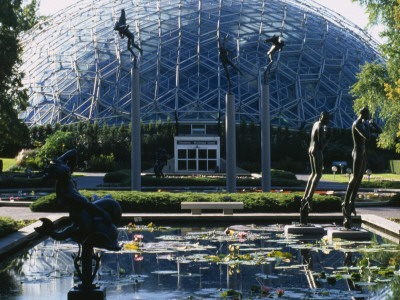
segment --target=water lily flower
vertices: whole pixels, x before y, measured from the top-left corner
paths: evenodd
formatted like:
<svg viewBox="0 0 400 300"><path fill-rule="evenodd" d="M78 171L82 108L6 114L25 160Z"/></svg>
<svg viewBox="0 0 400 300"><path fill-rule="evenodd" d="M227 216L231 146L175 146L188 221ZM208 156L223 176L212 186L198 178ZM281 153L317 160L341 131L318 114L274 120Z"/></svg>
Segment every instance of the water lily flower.
<svg viewBox="0 0 400 300"><path fill-rule="evenodd" d="M247 241L247 239L244 239L242 238L238 240L240 241L238 242L243 243Z"/></svg>
<svg viewBox="0 0 400 300"><path fill-rule="evenodd" d="M239 232L238 235L241 239L242 238L247 237L247 233L245 232Z"/></svg>
<svg viewBox="0 0 400 300"><path fill-rule="evenodd" d="M134 257L134 261L141 261L145 258L141 255L135 255Z"/></svg>
<svg viewBox="0 0 400 300"><path fill-rule="evenodd" d="M262 294L267 295L270 293L271 290L272 289L266 286L262 285L260 287Z"/></svg>
<svg viewBox="0 0 400 300"><path fill-rule="evenodd" d="M278 296L279 297L283 296L285 292L283 289L279 288L278 287L275 291L275 292Z"/></svg>
<svg viewBox="0 0 400 300"><path fill-rule="evenodd" d="M141 234L135 234L134 237L135 240L137 240L141 241L143 239L143 235Z"/></svg>

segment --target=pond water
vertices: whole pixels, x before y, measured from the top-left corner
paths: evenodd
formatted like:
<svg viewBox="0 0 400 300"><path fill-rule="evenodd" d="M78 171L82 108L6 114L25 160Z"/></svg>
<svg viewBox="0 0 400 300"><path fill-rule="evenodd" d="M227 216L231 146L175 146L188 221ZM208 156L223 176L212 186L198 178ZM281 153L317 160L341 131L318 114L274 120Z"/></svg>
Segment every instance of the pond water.
<svg viewBox="0 0 400 300"><path fill-rule="evenodd" d="M325 239L303 240L295 236L285 237L281 226L231 226L229 231L222 228L202 228L186 227L178 228L156 227L152 224L149 226L131 226L120 231L120 240L126 243L120 253L102 252L102 262L95 282L107 287L107 300L116 299L220 299L226 296L230 299L239 299L240 295L245 299L281 298L299 299L400 299L399 246L388 242L378 236L371 234L371 240L364 242L334 241L330 243ZM74 284L74 268L71 254L78 251L77 244L66 242L58 242L48 239L7 263L0 273L0 299L66 299L68 292Z"/></svg>

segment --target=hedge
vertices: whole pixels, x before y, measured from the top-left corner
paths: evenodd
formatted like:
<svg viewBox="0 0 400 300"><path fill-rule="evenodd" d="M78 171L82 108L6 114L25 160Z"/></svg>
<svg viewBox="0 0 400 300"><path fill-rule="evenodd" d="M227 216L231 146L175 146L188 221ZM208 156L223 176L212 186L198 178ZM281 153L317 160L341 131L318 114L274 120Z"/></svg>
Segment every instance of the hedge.
<svg viewBox="0 0 400 300"><path fill-rule="evenodd" d="M173 177L157 178L154 176L142 176L141 180L142 182L142 186L154 186L158 187L167 186L226 186L226 178L222 177L203 177L199 176L195 177L179 177L181 178ZM271 186L304 186L305 182L297 180L294 173L280 170L271 170ZM103 179L105 183L120 183L121 186L131 186L130 170L118 170L120 171L111 172L106 174ZM236 182L237 186L261 186L261 178L238 178Z"/></svg>
<svg viewBox="0 0 400 300"><path fill-rule="evenodd" d="M9 217L0 217L0 237L2 237L16 231L18 231L19 226L17 221Z"/></svg>
<svg viewBox="0 0 400 300"><path fill-rule="evenodd" d="M110 193L113 198L119 202L122 208L123 212L160 213L172 213L181 212L180 202L193 202L206 201L220 202L227 201L226 197L230 197L229 201L244 203L244 209L240 212L262 212L266 213L273 212L299 212L302 193L237 193L233 194L215 193L190 193L148 192L126 191L96 191L96 194L100 197ZM328 196L314 195L313 212L336 212L341 211L341 198L336 196ZM30 209L35 212L41 211L50 212L65 212L66 210L58 204L55 193L40 198L30 205ZM81 192L85 197L90 198L94 192L83 190Z"/></svg>
<svg viewBox="0 0 400 300"><path fill-rule="evenodd" d="M32 178L28 179L27 177L5 177L7 178L2 178L0 181L0 187L1 189L14 188L36 188L49 187L53 187L55 186L55 182L56 181L52 180L43 181L41 177Z"/></svg>
<svg viewBox="0 0 400 300"><path fill-rule="evenodd" d="M394 197L393 195L389 201L389 206L393 206L400 207L400 193L395 194Z"/></svg>
<svg viewBox="0 0 400 300"><path fill-rule="evenodd" d="M379 181L373 181L369 182L365 181L361 182L361 187L364 188L379 188L396 189L400 189L400 181L381 180Z"/></svg>

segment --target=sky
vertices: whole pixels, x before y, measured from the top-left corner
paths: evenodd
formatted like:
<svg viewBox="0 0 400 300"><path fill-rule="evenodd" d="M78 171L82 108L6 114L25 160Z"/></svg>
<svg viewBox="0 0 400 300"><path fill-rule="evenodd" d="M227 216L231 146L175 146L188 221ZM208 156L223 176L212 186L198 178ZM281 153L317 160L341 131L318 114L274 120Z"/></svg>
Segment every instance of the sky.
<svg viewBox="0 0 400 300"><path fill-rule="evenodd" d="M313 0L316 2L340 14L362 28L365 29L368 22L368 16L365 11L358 3L354 3L350 0ZM80 0L41 0L40 15L50 15L69 6ZM378 42L382 41L378 34L382 27L376 26L367 30Z"/></svg>

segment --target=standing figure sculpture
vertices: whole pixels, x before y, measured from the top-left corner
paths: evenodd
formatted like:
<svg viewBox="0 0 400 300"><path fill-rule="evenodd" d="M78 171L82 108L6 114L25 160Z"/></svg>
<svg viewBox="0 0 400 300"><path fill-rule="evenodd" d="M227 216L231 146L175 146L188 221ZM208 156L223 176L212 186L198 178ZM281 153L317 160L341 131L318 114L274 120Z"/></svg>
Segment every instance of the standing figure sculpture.
<svg viewBox="0 0 400 300"><path fill-rule="evenodd" d="M114 30L118 32L122 40L126 36L128 40L127 45L128 50L130 51L134 58L134 65L136 68L136 63L137 59L136 55L133 51L131 47L132 46L137 49L138 49L141 55L144 54L142 50L139 46L134 43L134 37L133 33L129 30L129 25L126 24L126 18L124 9L121 10L121 15L118 21L115 23Z"/></svg>
<svg viewBox="0 0 400 300"><path fill-rule="evenodd" d="M314 123L311 134L311 140L309 149L308 153L310 158L311 174L308 181L302 200L301 198L300 217L300 224L305 225L308 223L308 215L312 208L312 199L317 186L322 175L323 163L323 152L329 140L328 132L326 127L329 123L330 117L329 112L323 111L320 115L319 120Z"/></svg>
<svg viewBox="0 0 400 300"><path fill-rule="evenodd" d="M163 169L164 167L167 163L167 152L165 148L159 148L156 152L156 161L154 167L154 172L156 177L158 178L162 177L163 179L165 176L163 172Z"/></svg>
<svg viewBox="0 0 400 300"><path fill-rule="evenodd" d="M282 39L282 37L279 37L275 35L272 38L264 40L264 43L272 43L272 45L271 47L267 53L269 61L266 69L264 72L264 82L266 82L266 78L267 74L271 67L273 62L273 56L277 51L281 52L285 44L284 43Z"/></svg>
<svg viewBox="0 0 400 300"><path fill-rule="evenodd" d="M244 75L243 74L238 67L233 64L229 58L229 54L233 55L233 52L228 49L225 48L225 43L228 36L228 34L224 39L222 44L222 46L220 41L218 38L218 44L219 54L221 61L222 64L225 71L228 83L228 94L231 94L231 84L229 71L227 65L229 65L236 70L242 75Z"/></svg>
<svg viewBox="0 0 400 300"><path fill-rule="evenodd" d="M351 214L356 215L355 206L355 199L361 183L364 174L366 169L366 155L365 142L369 139L371 132L380 134L382 131L370 118L369 110L366 106L359 110L359 116L352 126L352 133L354 146L352 154L353 160L353 173L349 182L344 201L342 205L342 210L344 219L343 226L347 229L351 229Z"/></svg>
<svg viewBox="0 0 400 300"><path fill-rule="evenodd" d="M91 198L95 201L90 201L77 190L76 182L72 177L72 173L75 167L77 160L77 151L74 149L67 152L58 158L51 161L46 167L44 171L44 178L51 178L56 179L56 193L58 202L68 210L70 220L72 224L68 227L61 231L55 231L53 222L46 218L39 219L43 222L42 226L35 228L38 233L45 235L49 235L56 240L64 240L69 238L76 242L81 246L78 255L74 257L74 262L77 274L83 283L76 290L72 290L73 293L90 292L97 288L92 283L99 267L100 260L100 256L94 254L93 247L116 251L122 249L118 243L118 233L117 226L120 220L122 212L121 208L118 202L109 195L100 199L95 195ZM96 264L93 272L92 268L92 260L94 259Z"/></svg>

